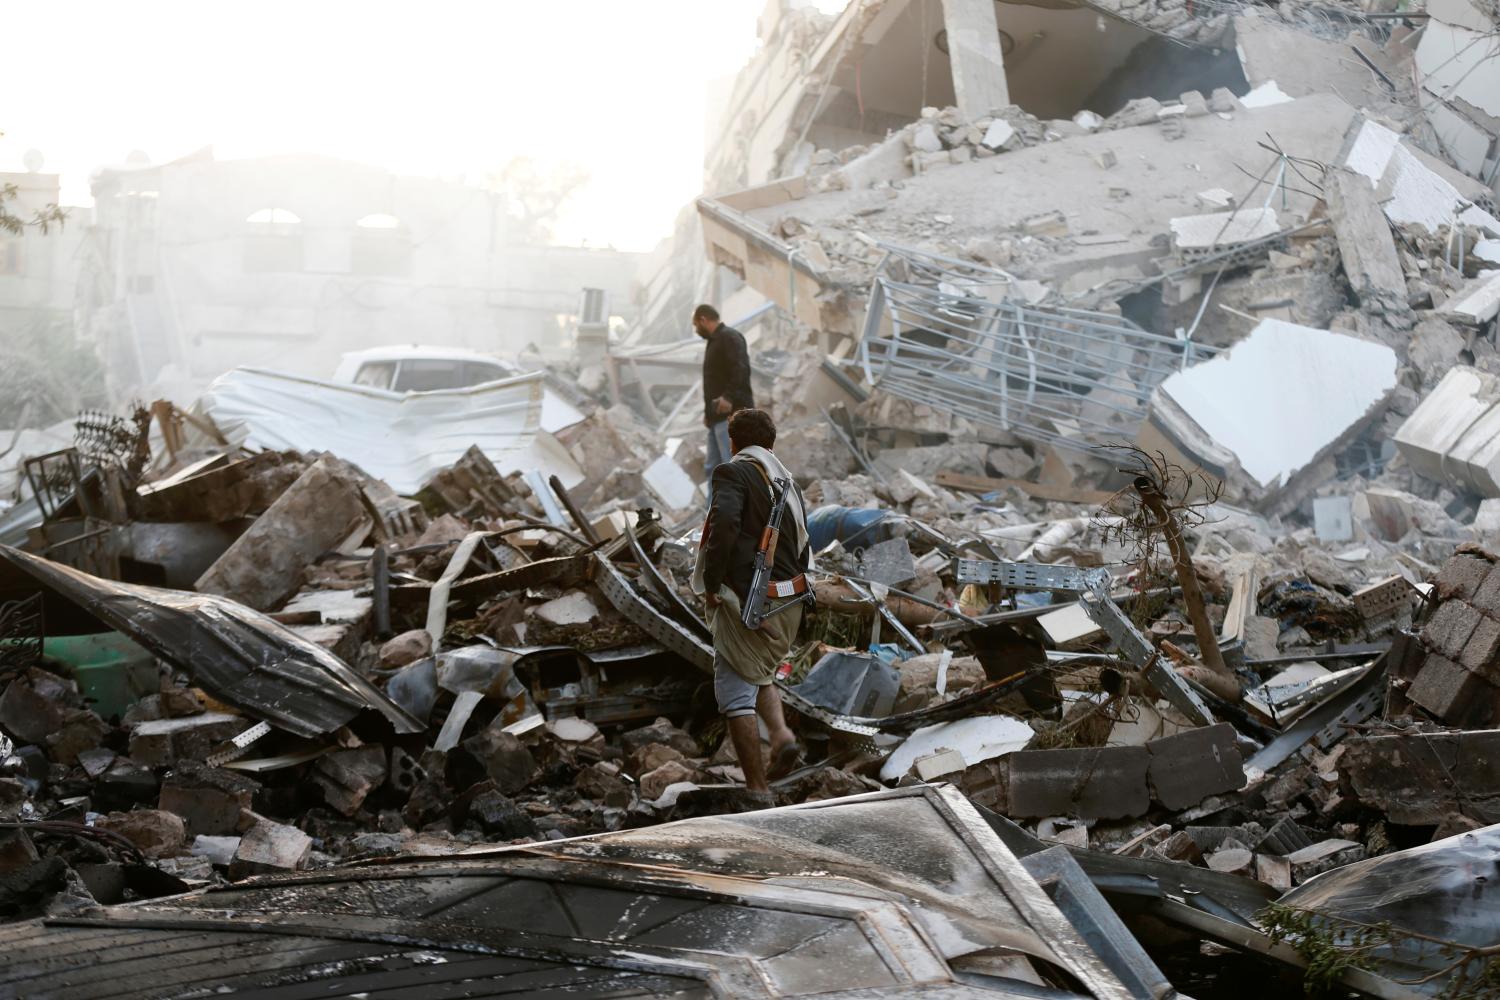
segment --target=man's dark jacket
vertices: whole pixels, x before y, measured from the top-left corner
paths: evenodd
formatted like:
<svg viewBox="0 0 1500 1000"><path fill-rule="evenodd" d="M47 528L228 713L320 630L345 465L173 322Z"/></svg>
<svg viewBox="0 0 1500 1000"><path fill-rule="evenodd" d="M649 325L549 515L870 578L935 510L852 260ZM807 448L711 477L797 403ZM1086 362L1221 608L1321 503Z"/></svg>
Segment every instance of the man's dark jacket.
<svg viewBox="0 0 1500 1000"><path fill-rule="evenodd" d="M707 339L703 365L703 388L705 407L704 423L706 427L727 419L729 415L715 413L714 401L721 396L729 401L733 410L753 408L754 404L751 386L751 373L746 344L742 333L722 323Z"/></svg>
<svg viewBox="0 0 1500 1000"><path fill-rule="evenodd" d="M706 524L701 558L704 562L704 582L706 593L717 593L721 583L727 583L743 602L747 599L761 536L770 516L772 502L770 492L757 466L747 460L721 463L714 471L712 502ZM806 570L808 549L799 558L792 516L789 511L783 514L781 534L773 563L772 581L787 581Z"/></svg>

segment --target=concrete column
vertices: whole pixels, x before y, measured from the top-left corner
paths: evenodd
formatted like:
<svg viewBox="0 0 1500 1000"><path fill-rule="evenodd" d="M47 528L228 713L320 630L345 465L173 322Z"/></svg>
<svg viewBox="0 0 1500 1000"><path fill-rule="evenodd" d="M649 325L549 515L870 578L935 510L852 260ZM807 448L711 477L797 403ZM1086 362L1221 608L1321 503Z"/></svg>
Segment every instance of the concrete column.
<svg viewBox="0 0 1500 1000"><path fill-rule="evenodd" d="M965 118L972 120L1010 103L998 27L993 0L942 0L942 4L957 107Z"/></svg>

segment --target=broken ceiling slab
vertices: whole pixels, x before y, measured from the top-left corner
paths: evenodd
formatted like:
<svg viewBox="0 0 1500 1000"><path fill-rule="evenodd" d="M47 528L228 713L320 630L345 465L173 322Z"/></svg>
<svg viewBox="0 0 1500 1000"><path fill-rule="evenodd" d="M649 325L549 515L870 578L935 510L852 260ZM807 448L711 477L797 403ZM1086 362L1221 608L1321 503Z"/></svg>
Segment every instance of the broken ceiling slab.
<svg viewBox="0 0 1500 1000"><path fill-rule="evenodd" d="M1472 367L1460 365L1452 368L1398 429L1393 440L1412 469L1423 477L1487 497L1500 497L1500 415L1494 403L1500 396L1500 378Z"/></svg>
<svg viewBox="0 0 1500 1000"><path fill-rule="evenodd" d="M1479 326L1495 318L1500 312L1500 270L1486 270L1464 283L1442 307L1441 312L1455 320L1471 326Z"/></svg>
<svg viewBox="0 0 1500 1000"><path fill-rule="evenodd" d="M1331 22L1327 38L1282 21L1269 8L1251 7L1233 18L1236 54L1247 82L1254 88L1270 83L1290 99L1334 91L1364 106L1379 105L1388 93L1372 73L1351 53L1351 44L1358 34L1343 38L1335 37ZM1251 107L1253 91L1241 100Z"/></svg>
<svg viewBox="0 0 1500 1000"><path fill-rule="evenodd" d="M1361 119L1347 140L1343 164L1372 181L1388 218L1399 225L1414 224L1425 226L1433 234L1457 221L1482 228L1492 236L1500 236L1500 220L1475 203L1493 196L1483 185L1436 159L1406 146L1401 135L1372 121Z"/></svg>
<svg viewBox="0 0 1500 1000"><path fill-rule="evenodd" d="M416 493L439 472L459 461L471 446L478 446L502 474L537 471L558 477L571 489L585 477L561 443L541 429L546 378L541 371L466 388L415 393L397 393L365 386L337 383L253 368L237 368L215 380L198 404L231 443L240 447L334 453L406 496Z"/></svg>
<svg viewBox="0 0 1500 1000"><path fill-rule="evenodd" d="M426 728L329 651L306 641L272 619L224 597L107 581L10 547L0 546L0 562L82 609L188 675L219 700L295 735L311 738L333 732L367 709L383 715L399 733L416 733Z"/></svg>
<svg viewBox="0 0 1500 1000"><path fill-rule="evenodd" d="M1237 469L1247 476L1254 492L1290 489L1300 471L1314 464L1379 411L1396 384L1397 357L1388 347L1347 335L1269 319L1261 321L1243 341L1211 360L1174 374L1159 386L1152 402L1151 424L1205 468L1228 480Z"/></svg>
<svg viewBox="0 0 1500 1000"><path fill-rule="evenodd" d="M925 221L941 213L955 218L942 232L943 243L981 248L997 243L997 234L1020 231L1026 218L1063 209L1071 232L1123 234L1125 242L1086 246L1059 239L1042 248L1012 244L1013 252L1030 254L1028 275L1058 286L1066 293L1082 292L1112 279L1141 280L1160 276L1152 261L1162 255L1151 241L1167 231L1170 218L1195 214L1196 192L1210 186L1249 188L1241 167L1258 174L1275 156L1258 146L1269 131L1287 151L1324 162L1336 161L1355 111L1337 95L1323 93L1267 108L1238 111L1228 120L1212 115L1190 119L1185 136L1172 143L1166 157L1159 127L1126 128L1082 135L1010 151L904 180L897 200L889 189L855 188L814 193L785 185L699 201L706 230L733 217L735 233L707 236L714 259L731 263L755 289L785 305L788 297L787 244L770 235L783 218L794 215L826 244L848 244L849 255L830 249L834 273L822 276L831 292L843 288L832 279L867 273L880 260L873 243L912 245ZM798 317L816 326L818 281L799 256L794 261ZM1317 199L1293 187L1275 205L1283 223L1291 226L1309 218ZM1117 165L1101 170L1096 158L1110 152Z"/></svg>
<svg viewBox="0 0 1500 1000"><path fill-rule="evenodd" d="M1281 228L1276 211L1269 207L1256 208L1241 208L1226 212L1210 213L1172 218L1169 222L1174 250L1186 261L1191 262L1245 244L1264 240L1276 234Z"/></svg>
<svg viewBox="0 0 1500 1000"><path fill-rule="evenodd" d="M1496 37L1496 24L1485 22L1484 15L1465 0L1440 0L1435 10L1429 7L1430 16L1414 56L1425 89L1443 101L1465 103L1490 116L1500 117L1500 37Z"/></svg>

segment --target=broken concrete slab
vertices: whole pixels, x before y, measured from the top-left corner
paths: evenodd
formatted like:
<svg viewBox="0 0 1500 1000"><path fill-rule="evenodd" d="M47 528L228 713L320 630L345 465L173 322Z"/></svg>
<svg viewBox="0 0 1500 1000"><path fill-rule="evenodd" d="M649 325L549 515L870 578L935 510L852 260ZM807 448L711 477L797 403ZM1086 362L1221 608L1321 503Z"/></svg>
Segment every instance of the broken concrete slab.
<svg viewBox="0 0 1500 1000"><path fill-rule="evenodd" d="M367 516L358 486L345 477L333 463L324 458L307 469L197 581L195 590L227 597L260 611L273 610L299 588L305 568L321 555L340 545Z"/></svg>
<svg viewBox="0 0 1500 1000"><path fill-rule="evenodd" d="M1153 799L1169 809L1178 810L1195 806L1211 795L1237 790L1246 784L1241 755L1236 745L1236 730L1226 722L1148 741L1145 746L1150 755L1147 775Z"/></svg>
<svg viewBox="0 0 1500 1000"><path fill-rule="evenodd" d="M1500 822L1500 730L1490 729L1464 732L1398 733L1358 736L1347 740L1341 768L1360 803L1384 813L1391 822L1409 825L1434 825L1457 813L1487 824Z"/></svg>
<svg viewBox="0 0 1500 1000"><path fill-rule="evenodd" d="M238 879L250 875L298 870L307 867L312 849L312 839L299 829L261 817L242 837L231 864L229 873L231 878Z"/></svg>
<svg viewBox="0 0 1500 1000"><path fill-rule="evenodd" d="M140 723L131 731L129 746L130 756L136 762L150 766L165 766L180 761L203 761L219 745L251 727L251 722L239 716L218 712L208 712L200 715L174 719L162 719Z"/></svg>
<svg viewBox="0 0 1500 1000"><path fill-rule="evenodd" d="M251 808L258 784L249 778L231 771L180 764L163 782L158 802L159 808L181 817L189 837L201 835L214 836L234 834L240 829L243 814Z"/></svg>
<svg viewBox="0 0 1500 1000"><path fill-rule="evenodd" d="M1346 276L1355 295L1363 307L1373 306L1395 312L1407 312L1407 285L1391 232L1390 224L1379 204L1374 187L1368 178L1344 168L1333 168L1325 173L1323 188Z"/></svg>
<svg viewBox="0 0 1500 1000"><path fill-rule="evenodd" d="M1457 290L1453 296L1443 303L1441 311L1445 316L1463 324L1478 327L1500 315L1500 270L1486 270L1467 282Z"/></svg>
<svg viewBox="0 0 1500 1000"><path fill-rule="evenodd" d="M1500 497L1500 413L1491 403L1500 392L1500 378L1467 365L1455 365L1398 428L1393 440L1413 470L1425 478L1470 491L1484 497Z"/></svg>
<svg viewBox="0 0 1500 1000"><path fill-rule="evenodd" d="M182 849L186 840L185 824L181 817L169 811L148 809L111 813L94 821L97 827L124 835L146 856L152 858L170 857Z"/></svg>
<svg viewBox="0 0 1500 1000"><path fill-rule="evenodd" d="M367 745L361 747L336 751L319 757L311 775L312 782L321 789L325 800L330 806L345 816L352 816L360 809L368 795L383 784L387 777L387 764L384 748L378 745Z"/></svg>
<svg viewBox="0 0 1500 1000"><path fill-rule="evenodd" d="M1147 779L1151 756L1144 747L1108 747L1102 748L1039 750L1022 751L1008 755L1009 773L1008 804L1011 815L1030 817L1065 815L1086 818L1123 818L1145 814L1151 803Z"/></svg>
<svg viewBox="0 0 1500 1000"><path fill-rule="evenodd" d="M1168 377L1153 393L1149 423L1182 451L1186 461L1230 482L1242 470L1260 509L1286 501L1313 484L1303 484L1298 476L1359 431L1381 411L1396 385L1397 357L1390 348L1354 337L1270 319L1261 321L1247 337L1227 352ZM1244 420L1244 413L1257 413L1256 421ZM1263 405L1266 399L1278 400L1274 408Z"/></svg>

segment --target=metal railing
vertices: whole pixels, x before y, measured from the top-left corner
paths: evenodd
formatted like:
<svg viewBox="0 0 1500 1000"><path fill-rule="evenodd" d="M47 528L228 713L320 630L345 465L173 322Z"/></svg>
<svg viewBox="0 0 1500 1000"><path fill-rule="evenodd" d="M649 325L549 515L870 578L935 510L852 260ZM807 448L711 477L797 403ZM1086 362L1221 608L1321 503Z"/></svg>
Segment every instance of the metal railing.
<svg viewBox="0 0 1500 1000"><path fill-rule="evenodd" d="M1143 418L1153 389L1174 371L1211 356L1214 350L1185 339L1151 333L1122 317L1087 310L1027 303L1014 276L971 263L895 246L885 246L887 254L874 279L859 354L870 384L892 395L1035 439L1078 448L1132 439Z"/></svg>

